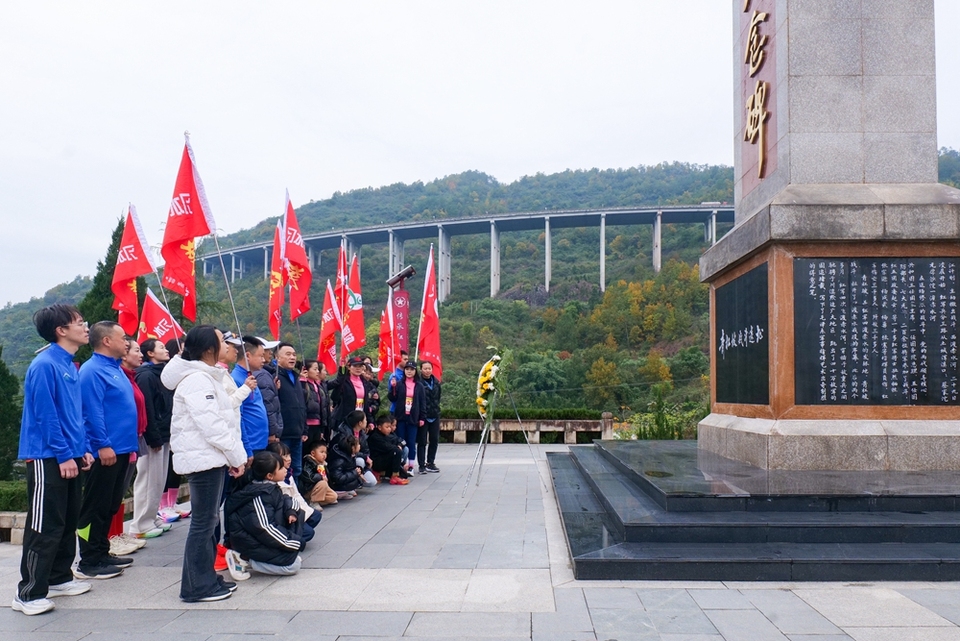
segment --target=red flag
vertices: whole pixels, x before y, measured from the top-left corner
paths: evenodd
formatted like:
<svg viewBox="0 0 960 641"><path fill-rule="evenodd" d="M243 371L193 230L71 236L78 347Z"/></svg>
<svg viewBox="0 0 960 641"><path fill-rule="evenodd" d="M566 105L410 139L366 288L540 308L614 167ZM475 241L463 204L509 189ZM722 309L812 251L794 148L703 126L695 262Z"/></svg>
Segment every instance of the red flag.
<svg viewBox="0 0 960 641"><path fill-rule="evenodd" d="M350 266L349 282L343 320L342 338L343 348L342 353L346 355L365 346L366 342L358 261L355 253Z"/></svg>
<svg viewBox="0 0 960 641"><path fill-rule="evenodd" d="M393 320L394 316L393 309L392 295L388 294L387 307L382 311L378 350L378 380L382 380L384 376L392 374L399 363L400 357L397 343L397 339Z"/></svg>
<svg viewBox="0 0 960 641"><path fill-rule="evenodd" d="M318 349L318 360L323 363L329 373L337 371L336 339L336 332L341 329L341 318L338 310L334 303L334 295L332 287L328 279L326 287Z"/></svg>
<svg viewBox="0 0 960 641"><path fill-rule="evenodd" d="M438 307L436 282L434 270L434 260L433 247L432 244L427 265L426 283L425 282L417 342L417 360L432 362L434 374L438 379L442 379L442 366L440 336L440 327Z"/></svg>
<svg viewBox="0 0 960 641"><path fill-rule="evenodd" d="M184 332L168 310L157 298L148 287L140 320L137 342L141 343L149 338L154 338L164 342L175 337L183 336Z"/></svg>
<svg viewBox="0 0 960 641"><path fill-rule="evenodd" d="M348 298L348 283L347 260L345 245L342 242L338 259L336 283L333 290L335 303L341 318L346 315L346 302Z"/></svg>
<svg viewBox="0 0 960 641"><path fill-rule="evenodd" d="M162 286L183 296L183 315L192 321L196 320L195 263L195 238L216 232L216 228L201 179L196 167L188 135L186 139L166 225L161 252L165 262Z"/></svg>
<svg viewBox="0 0 960 641"><path fill-rule="evenodd" d="M269 285L269 326L275 339L280 340L280 329L282 317L282 307L284 302L285 266L284 244L282 240L284 236L282 221L279 219L275 231Z"/></svg>
<svg viewBox="0 0 960 641"><path fill-rule="evenodd" d="M304 313L310 310L309 294L312 278L305 246L294 209L287 193L286 200L286 207L283 226L285 231L284 252L286 263L286 279L290 286L290 303L291 321L295 320Z"/></svg>
<svg viewBox="0 0 960 641"><path fill-rule="evenodd" d="M118 322L129 337L135 334L138 327L138 302L136 278L155 270L150 252L134 206L129 205L116 262L111 288L115 297L112 308L118 311Z"/></svg>

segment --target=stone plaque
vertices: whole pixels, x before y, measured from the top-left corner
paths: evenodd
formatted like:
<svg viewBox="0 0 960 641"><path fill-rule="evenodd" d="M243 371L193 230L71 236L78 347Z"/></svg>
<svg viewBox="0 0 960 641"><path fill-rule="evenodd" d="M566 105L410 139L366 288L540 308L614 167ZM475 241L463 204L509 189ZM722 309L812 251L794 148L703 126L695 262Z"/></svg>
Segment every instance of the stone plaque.
<svg viewBox="0 0 960 641"><path fill-rule="evenodd" d="M722 403L769 404L768 265L764 263L715 290L715 294L716 382L716 401Z"/></svg>
<svg viewBox="0 0 960 641"><path fill-rule="evenodd" d="M794 260L794 277L796 404L923 405L958 405L957 334L957 276L960 258L935 258L822 258Z"/></svg>

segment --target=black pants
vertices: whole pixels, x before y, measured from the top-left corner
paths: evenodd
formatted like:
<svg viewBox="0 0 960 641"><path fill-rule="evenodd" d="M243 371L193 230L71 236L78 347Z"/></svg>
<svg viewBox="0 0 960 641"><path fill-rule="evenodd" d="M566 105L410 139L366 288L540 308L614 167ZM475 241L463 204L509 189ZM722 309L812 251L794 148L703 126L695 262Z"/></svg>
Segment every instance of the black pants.
<svg viewBox="0 0 960 641"><path fill-rule="evenodd" d="M22 579L18 585L18 596L23 602L47 597L48 585L56 585L73 580L71 568L76 552L76 531L81 499L81 478L65 479L61 477L59 466L55 458L28 461L26 465L28 508L22 549L21 572ZM82 463L77 459L78 468Z"/></svg>
<svg viewBox="0 0 960 641"><path fill-rule="evenodd" d="M116 454L116 463L110 466L103 466L99 459L95 460L90 470L84 474L84 492L77 530L81 558L80 565L86 568L98 565L106 561L110 550L108 538L109 527L113 517L121 505L125 488L126 473L129 466L130 453Z"/></svg>
<svg viewBox="0 0 960 641"><path fill-rule="evenodd" d="M424 420L424 425L418 427L417 438L417 458L421 467L427 464L434 464L438 446L440 428L439 419ZM429 447L427 447L428 437L429 435Z"/></svg>
<svg viewBox="0 0 960 641"><path fill-rule="evenodd" d="M371 456L373 463L371 467L372 471L380 472L388 475L399 474L402 467L402 452L398 449L393 449L390 454L379 454Z"/></svg>

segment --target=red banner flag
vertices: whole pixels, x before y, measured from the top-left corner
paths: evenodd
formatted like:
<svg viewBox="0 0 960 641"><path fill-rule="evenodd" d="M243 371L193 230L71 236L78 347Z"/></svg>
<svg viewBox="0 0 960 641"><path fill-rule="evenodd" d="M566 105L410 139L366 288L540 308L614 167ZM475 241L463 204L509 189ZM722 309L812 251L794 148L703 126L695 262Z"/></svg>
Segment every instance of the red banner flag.
<svg viewBox="0 0 960 641"><path fill-rule="evenodd" d="M341 319L345 316L346 310L346 302L348 298L348 284L347 255L344 241L341 245L338 261L336 282L333 291L335 304Z"/></svg>
<svg viewBox="0 0 960 641"><path fill-rule="evenodd" d="M308 257L296 215L287 192L283 227L285 231L284 252L286 263L286 279L290 286L290 305L291 321L295 320L300 316L311 309L309 298L309 292L312 280Z"/></svg>
<svg viewBox="0 0 960 641"><path fill-rule="evenodd" d="M189 137L185 135L186 140L166 224L161 252L165 262L162 286L183 296L183 315L192 321L196 320L195 263L195 238L215 233L216 228L201 179L197 170Z"/></svg>
<svg viewBox="0 0 960 641"><path fill-rule="evenodd" d="M157 298L148 287L146 294L136 342L141 343L149 338L154 338L164 342L175 337L183 336L184 332L168 310Z"/></svg>
<svg viewBox="0 0 960 641"><path fill-rule="evenodd" d="M434 374L438 379L442 379L442 366L440 336L440 329L434 261L433 245L432 244L427 265L426 283L425 282L417 342L417 360L432 362Z"/></svg>
<svg viewBox="0 0 960 641"><path fill-rule="evenodd" d="M348 289L343 320L342 338L343 348L342 353L346 355L365 346L366 342L358 259L354 253L350 268Z"/></svg>
<svg viewBox="0 0 960 641"><path fill-rule="evenodd" d="M280 331L282 316L282 308L284 301L284 287L286 282L284 245L284 233L281 220L279 220L275 229L269 284L269 323L270 329L275 339L280 340Z"/></svg>
<svg viewBox="0 0 960 641"><path fill-rule="evenodd" d="M336 349L336 332L341 329L341 318L338 310L334 303L335 298L329 279L326 286L318 348L318 360L323 363L328 372L334 372L338 369Z"/></svg>
<svg viewBox="0 0 960 641"><path fill-rule="evenodd" d="M112 308L118 311L118 321L127 336L133 336L138 330L138 302L136 278L155 270L151 255L135 207L131 204L128 209L113 276L111 287L115 297Z"/></svg>
<svg viewBox="0 0 960 641"><path fill-rule="evenodd" d="M382 311L378 350L378 380L383 380L384 376L391 375L399 363L400 357L393 320L394 314L392 296L388 293L387 307Z"/></svg>

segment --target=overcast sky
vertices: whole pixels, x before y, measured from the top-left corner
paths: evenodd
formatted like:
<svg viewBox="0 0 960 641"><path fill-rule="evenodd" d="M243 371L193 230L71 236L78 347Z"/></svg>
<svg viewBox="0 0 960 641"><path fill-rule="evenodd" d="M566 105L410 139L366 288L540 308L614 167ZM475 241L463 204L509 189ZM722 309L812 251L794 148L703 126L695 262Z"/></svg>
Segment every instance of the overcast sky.
<svg viewBox="0 0 960 641"><path fill-rule="evenodd" d="M159 1L7 2L0 11L0 275L0 304L23 301L77 275L91 275L128 200L137 205L149 242L159 244L186 130L190 130L198 165L221 234L232 232L281 213L287 187L295 206L351 189L434 178L467 170L481 170L506 183L528 174L576 169L626 167L668 161L732 164L731 0L640 1L325 2ZM937 0L939 145L960 148L960 1Z"/></svg>

